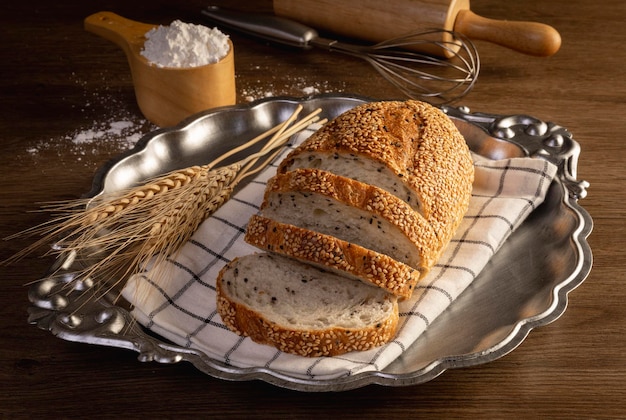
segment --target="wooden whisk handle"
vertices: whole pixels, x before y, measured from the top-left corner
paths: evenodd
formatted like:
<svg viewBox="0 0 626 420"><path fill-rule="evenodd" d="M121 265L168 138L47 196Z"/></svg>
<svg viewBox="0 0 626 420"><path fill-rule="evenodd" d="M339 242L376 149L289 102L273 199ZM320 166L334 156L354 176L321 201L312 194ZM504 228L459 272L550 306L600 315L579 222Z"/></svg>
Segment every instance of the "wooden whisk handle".
<svg viewBox="0 0 626 420"><path fill-rule="evenodd" d="M551 56L559 50L561 43L561 38L559 33L549 25L533 22L497 20L482 17L469 10L460 10L457 15L453 30L462 33L472 39L488 41L526 54L544 57Z"/></svg>

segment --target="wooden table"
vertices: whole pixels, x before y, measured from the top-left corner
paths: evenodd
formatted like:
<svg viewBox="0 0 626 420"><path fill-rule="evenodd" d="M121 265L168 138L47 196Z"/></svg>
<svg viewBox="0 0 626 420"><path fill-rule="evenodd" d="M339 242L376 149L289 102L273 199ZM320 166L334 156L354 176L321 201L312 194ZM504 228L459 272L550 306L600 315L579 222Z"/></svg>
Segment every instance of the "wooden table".
<svg viewBox="0 0 626 420"><path fill-rule="evenodd" d="M82 417L282 417L305 418L349 417L512 418L613 418L626 416L626 257L624 143L626 104L626 54L623 49L626 2L615 0L598 3L583 0L523 1L509 2L486 0L473 3L475 13L494 18L542 21L557 28L563 37L562 49L552 58L529 57L478 41L483 70L473 91L461 102L472 110L501 114L527 114L568 127L582 147L578 178L590 181L589 195L580 202L593 216L595 227L589 240L594 253L594 266L586 281L570 294L570 307L558 321L533 331L518 349L493 363L449 371L426 384L401 388L372 386L340 393L299 393L259 382L229 382L208 377L186 364L139 363L135 352L63 341L27 323L27 283L44 275L52 260L31 255L15 265L0 268L2 284L0 311L0 418ZM89 191L94 172L140 136L156 128L145 121L136 105L126 58L117 46L82 30L85 16L105 9L142 22L168 24L175 19L200 23L199 11L207 3L193 0L187 2L96 0L87 2L33 1L3 3L1 15L0 118L2 188L0 194L0 236L6 236L48 220L45 214L34 212L42 202L76 198ZM295 53L234 34L239 104L268 95L304 96L312 91L360 94L382 99L396 97L395 91L362 62L319 51ZM30 244L27 238L2 243L0 260ZM260 11L269 10L269 3L215 2Z"/></svg>

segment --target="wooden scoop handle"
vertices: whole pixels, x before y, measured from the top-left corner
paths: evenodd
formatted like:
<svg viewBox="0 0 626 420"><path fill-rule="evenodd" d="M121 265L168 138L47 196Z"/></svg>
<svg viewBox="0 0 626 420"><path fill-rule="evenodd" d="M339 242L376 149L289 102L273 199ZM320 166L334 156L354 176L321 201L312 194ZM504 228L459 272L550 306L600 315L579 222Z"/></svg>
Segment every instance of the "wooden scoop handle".
<svg viewBox="0 0 626 420"><path fill-rule="evenodd" d="M128 19L111 12L98 12L87 17L84 21L84 26L86 30L102 37L116 44L123 49L127 56L137 58L145 41L145 34L156 26L135 21Z"/></svg>
<svg viewBox="0 0 626 420"><path fill-rule="evenodd" d="M533 22L499 20L495 20L482 17L467 9L458 12L454 25L454 29L472 39L488 41L526 54L544 57L551 56L559 50L561 43L561 38L559 33L549 25Z"/></svg>

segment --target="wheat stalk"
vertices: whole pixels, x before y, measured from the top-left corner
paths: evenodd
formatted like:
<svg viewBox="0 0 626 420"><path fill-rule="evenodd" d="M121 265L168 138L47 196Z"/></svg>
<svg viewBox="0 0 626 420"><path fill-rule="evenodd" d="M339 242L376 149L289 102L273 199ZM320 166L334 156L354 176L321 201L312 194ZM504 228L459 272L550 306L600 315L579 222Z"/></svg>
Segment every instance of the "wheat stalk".
<svg viewBox="0 0 626 420"><path fill-rule="evenodd" d="M278 153L291 136L313 122L319 121L320 108L296 122L303 106L298 106L292 115L282 123L222 155L206 165L189 167L162 175L134 188L119 192L116 197L99 197L89 200L74 200L46 205L41 209L57 213L57 217L44 224L11 236L6 240L24 235L39 234L41 238L29 247L18 253L3 263L13 262L46 244L57 243L55 247L45 254L56 253L62 258L78 259L83 267L76 278L86 278L115 279L111 281L96 282L94 290L98 299L121 285L132 275L146 269L150 263L156 265L168 258L173 258L206 218L210 216L229 199L234 189L243 179L256 173L265 167ZM219 165L236 154L247 149L270 137L259 151L239 161L223 166Z"/></svg>

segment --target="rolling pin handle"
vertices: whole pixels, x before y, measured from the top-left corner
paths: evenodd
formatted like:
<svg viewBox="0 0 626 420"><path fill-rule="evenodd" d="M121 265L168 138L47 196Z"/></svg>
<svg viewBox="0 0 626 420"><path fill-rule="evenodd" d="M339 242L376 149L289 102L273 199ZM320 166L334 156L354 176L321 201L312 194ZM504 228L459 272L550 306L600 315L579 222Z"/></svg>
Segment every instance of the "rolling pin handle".
<svg viewBox="0 0 626 420"><path fill-rule="evenodd" d="M495 20L482 17L469 10L462 10L458 12L454 26L454 30L464 34L471 39L488 41L526 54L543 57L551 56L559 50L561 43L561 38L559 33L549 25L533 22Z"/></svg>

